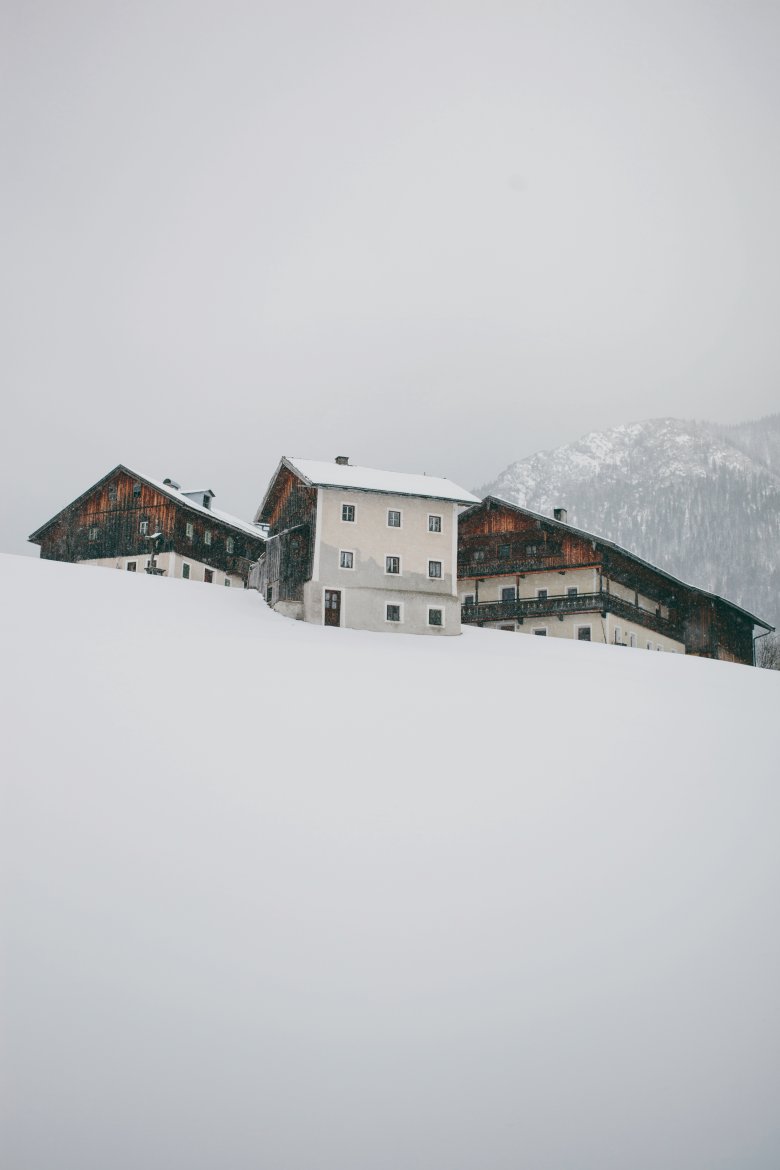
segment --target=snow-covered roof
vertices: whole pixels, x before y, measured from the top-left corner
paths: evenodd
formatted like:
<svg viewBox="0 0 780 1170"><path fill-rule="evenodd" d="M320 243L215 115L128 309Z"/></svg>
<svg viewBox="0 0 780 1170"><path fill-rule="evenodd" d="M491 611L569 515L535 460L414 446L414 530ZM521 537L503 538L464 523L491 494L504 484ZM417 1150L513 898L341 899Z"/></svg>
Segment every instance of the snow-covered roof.
<svg viewBox="0 0 780 1170"><path fill-rule="evenodd" d="M213 496L211 489L203 489L193 492L183 489L177 489L171 485L144 475L137 476L145 481L156 489L203 515L212 517L220 521L256 538L265 539L266 532L257 525L241 519L220 510L212 506L206 507L191 498L192 494L204 495L207 491Z"/></svg>
<svg viewBox="0 0 780 1170"><path fill-rule="evenodd" d="M479 498L446 478L417 474L388 471L327 461L287 458L282 461L313 486L332 487L445 500L466 504L479 503Z"/></svg>

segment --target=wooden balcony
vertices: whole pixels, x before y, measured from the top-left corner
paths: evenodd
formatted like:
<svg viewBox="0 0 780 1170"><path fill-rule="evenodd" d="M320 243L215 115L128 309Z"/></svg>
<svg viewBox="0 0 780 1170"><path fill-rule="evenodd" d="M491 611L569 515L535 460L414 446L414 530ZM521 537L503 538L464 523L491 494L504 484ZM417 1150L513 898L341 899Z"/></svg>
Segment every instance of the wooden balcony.
<svg viewBox="0 0 780 1170"><path fill-rule="evenodd" d="M678 641L683 641L682 628L672 617L666 619L656 612L649 611L607 592L597 592L539 598L522 598L511 601L482 602L472 605L462 605L461 613L463 623L480 625L489 622L556 617L579 614L598 613L602 616L610 613L627 621L655 631Z"/></svg>

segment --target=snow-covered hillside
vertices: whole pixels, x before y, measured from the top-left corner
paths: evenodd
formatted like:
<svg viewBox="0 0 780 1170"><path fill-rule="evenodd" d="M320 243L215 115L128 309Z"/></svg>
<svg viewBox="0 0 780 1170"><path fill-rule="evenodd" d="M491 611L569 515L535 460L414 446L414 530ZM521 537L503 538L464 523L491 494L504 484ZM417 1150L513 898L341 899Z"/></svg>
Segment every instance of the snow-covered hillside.
<svg viewBox="0 0 780 1170"><path fill-rule="evenodd" d="M11 1170L613 1170L769 1170L779 1165L777 988L780 984L777 719L780 674L684 657L471 629L455 640L379 635L304 626L271 614L257 594L111 571L0 556L5 980L3 998L6 1126L0 1162Z"/></svg>
<svg viewBox="0 0 780 1170"><path fill-rule="evenodd" d="M478 490L480 495L493 494L551 516L554 506L567 506L569 522L609 538L684 579L729 598L774 623L780 624L780 414L732 427L667 418L647 420L589 434L574 443L525 458L505 469L496 480Z"/></svg>

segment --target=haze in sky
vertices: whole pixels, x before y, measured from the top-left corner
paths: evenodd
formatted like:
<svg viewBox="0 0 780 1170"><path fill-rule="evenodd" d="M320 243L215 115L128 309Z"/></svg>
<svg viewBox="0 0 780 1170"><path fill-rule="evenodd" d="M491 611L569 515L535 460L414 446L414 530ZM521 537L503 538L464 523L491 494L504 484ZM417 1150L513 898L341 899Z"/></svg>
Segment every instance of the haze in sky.
<svg viewBox="0 0 780 1170"><path fill-rule="evenodd" d="M0 548L23 552L30 532L120 460L151 475L214 488L220 507L250 517L281 454L325 458L345 453L361 464L446 475L468 488L489 480L512 459L628 419L670 414L733 421L778 410L780 266L778 137L780 6L764 3L457 3L277 3L6 0L2 25L2 381L5 403L0 455L6 475Z"/></svg>

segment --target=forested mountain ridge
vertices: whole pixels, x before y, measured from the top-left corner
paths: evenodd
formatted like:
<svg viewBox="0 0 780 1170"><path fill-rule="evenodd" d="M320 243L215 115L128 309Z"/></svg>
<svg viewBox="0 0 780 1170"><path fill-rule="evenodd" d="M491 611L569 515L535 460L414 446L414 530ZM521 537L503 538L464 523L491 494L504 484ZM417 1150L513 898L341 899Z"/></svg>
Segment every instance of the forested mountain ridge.
<svg viewBox="0 0 780 1170"><path fill-rule="evenodd" d="M646 420L587 434L574 443L527 457L507 467L496 480L478 489L478 495L492 494L550 516L555 506L567 507L569 523L609 538L688 582L713 591L745 607L774 624L780 624L780 413L732 426L667 418Z"/></svg>

